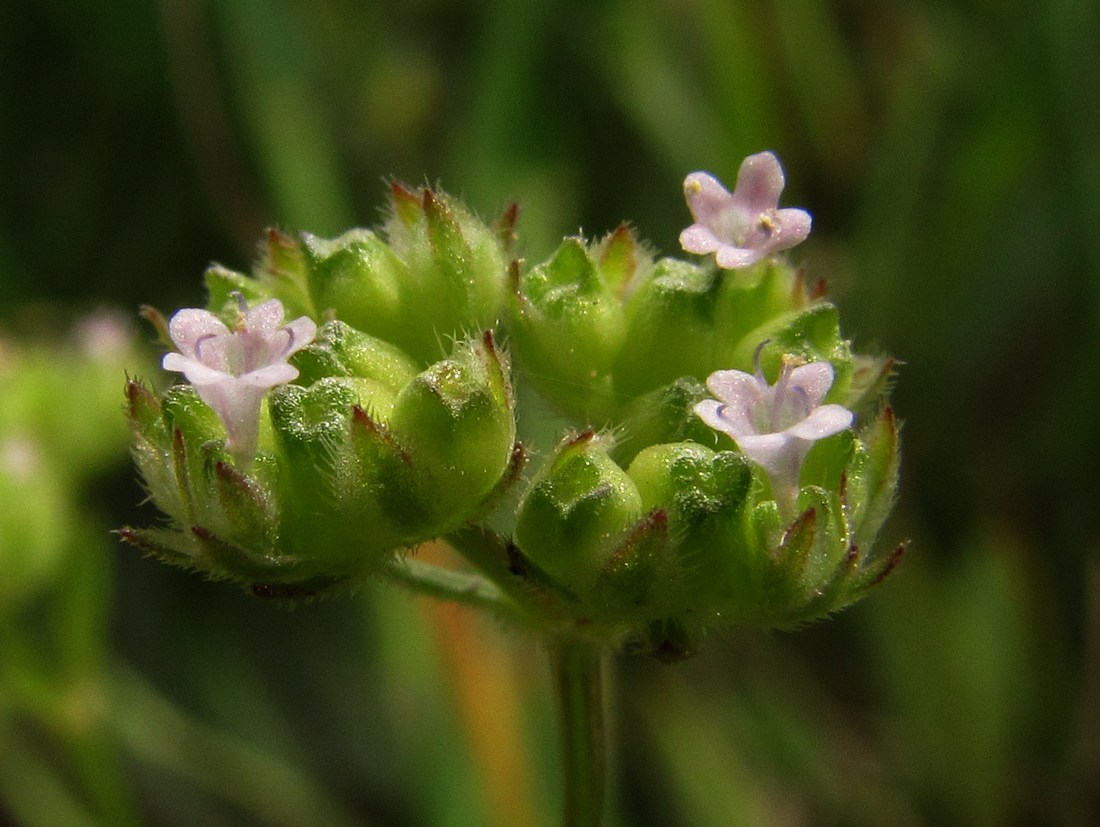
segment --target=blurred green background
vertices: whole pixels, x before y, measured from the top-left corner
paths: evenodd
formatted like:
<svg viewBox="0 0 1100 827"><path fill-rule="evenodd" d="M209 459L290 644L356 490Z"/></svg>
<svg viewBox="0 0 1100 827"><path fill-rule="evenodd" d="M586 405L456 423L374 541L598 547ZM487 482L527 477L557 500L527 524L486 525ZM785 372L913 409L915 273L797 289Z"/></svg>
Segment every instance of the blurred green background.
<svg viewBox="0 0 1100 827"><path fill-rule="evenodd" d="M1100 818L1100 431L1100 10L1094 2L719 0L610 1L263 0L7 0L0 20L0 496L0 824L553 825L559 805L548 680L537 644L466 613L381 590L288 611L164 567L117 546L109 528L154 520L129 466L121 407L124 372L160 380L148 329L125 330L141 302L168 310L204 302L199 274L211 259L245 270L264 226L329 234L378 221L386 177L441 184L488 216L518 200L523 255L537 262L564 233L602 234L628 218L659 251L673 253L688 216L679 191L685 173L704 168L732 183L742 156L770 147L787 167L786 204L811 210L816 229L795 256L827 283L857 348L888 351L903 361L893 403L905 423L902 501L883 537L912 542L902 568L862 605L798 634L732 634L678 667L620 658L612 691L615 731L613 825L1092 825Z"/></svg>

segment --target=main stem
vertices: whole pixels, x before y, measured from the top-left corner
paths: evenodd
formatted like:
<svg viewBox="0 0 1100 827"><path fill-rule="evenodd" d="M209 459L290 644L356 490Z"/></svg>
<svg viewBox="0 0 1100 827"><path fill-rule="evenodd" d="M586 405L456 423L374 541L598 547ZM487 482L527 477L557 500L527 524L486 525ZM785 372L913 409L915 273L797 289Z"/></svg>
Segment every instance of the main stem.
<svg viewBox="0 0 1100 827"><path fill-rule="evenodd" d="M592 643L575 639L561 639L551 645L551 667L559 724L565 794L563 827L598 827L602 822L606 775L606 748L601 649Z"/></svg>

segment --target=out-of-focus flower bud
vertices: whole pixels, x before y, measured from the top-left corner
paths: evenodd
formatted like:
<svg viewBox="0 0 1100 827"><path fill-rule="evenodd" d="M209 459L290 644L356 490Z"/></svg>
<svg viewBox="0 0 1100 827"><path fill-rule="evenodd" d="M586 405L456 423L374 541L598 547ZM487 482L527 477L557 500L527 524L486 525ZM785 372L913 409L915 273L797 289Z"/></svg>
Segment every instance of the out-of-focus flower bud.
<svg viewBox="0 0 1100 827"><path fill-rule="evenodd" d="M63 565L66 548L72 537L71 503L64 481L46 457L42 447L27 434L9 431L0 433L0 511L0 618L14 611L41 585L53 578Z"/></svg>

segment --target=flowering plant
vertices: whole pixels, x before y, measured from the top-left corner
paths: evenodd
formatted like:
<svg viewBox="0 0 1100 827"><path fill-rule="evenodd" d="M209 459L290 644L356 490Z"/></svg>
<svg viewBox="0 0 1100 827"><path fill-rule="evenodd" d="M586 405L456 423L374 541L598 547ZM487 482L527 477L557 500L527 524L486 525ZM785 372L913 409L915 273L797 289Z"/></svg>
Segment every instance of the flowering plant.
<svg viewBox="0 0 1100 827"><path fill-rule="evenodd" d="M776 206L785 180L774 154L761 153L744 160L732 195L705 172L689 175L684 187L695 222L680 236L684 250L713 259L655 259L625 225L598 241L567 237L547 261L527 268L511 258L517 212L512 208L490 227L443 193L391 186L389 219L380 231L354 230L332 240L270 232L252 277L215 267L207 272L210 308L179 311L165 329L177 349L162 364L190 381L159 394L134 381L128 391L135 456L153 500L173 519L168 528L123 528L123 539L172 563L242 582L259 596L293 598L347 590L371 575L496 612L550 640L561 699L569 811L579 824L599 813L598 653L612 647L674 661L695 652L710 632L737 624L784 628L802 624L849 604L889 573L901 552L877 552L872 543L894 500L898 465L897 425L885 398L892 362L854 354L840 332L837 310L780 255L810 232L808 212ZM466 570L441 569L415 558L418 544L444 538L469 563Z"/></svg>

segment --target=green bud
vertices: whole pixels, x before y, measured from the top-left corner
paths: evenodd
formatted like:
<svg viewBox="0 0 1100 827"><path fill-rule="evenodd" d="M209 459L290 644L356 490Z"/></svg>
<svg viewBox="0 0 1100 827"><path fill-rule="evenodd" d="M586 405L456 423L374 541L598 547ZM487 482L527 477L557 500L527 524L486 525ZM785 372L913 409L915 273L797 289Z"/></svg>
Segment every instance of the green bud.
<svg viewBox="0 0 1100 827"><path fill-rule="evenodd" d="M636 397L689 375L701 380L717 370L733 368L751 370L753 353L759 342L778 335L808 304L800 279L792 268L776 261L762 262L736 275L674 259L663 259L630 297L627 306L629 329L615 368L615 389L620 398Z"/></svg>
<svg viewBox="0 0 1100 827"><path fill-rule="evenodd" d="M715 369L716 323L716 306L722 276L714 270L671 259L662 259L656 266L650 278L642 283L628 302L629 330L615 366L615 390L626 397L634 397L668 384L684 376L705 377Z"/></svg>
<svg viewBox="0 0 1100 827"><path fill-rule="evenodd" d="M397 396L389 425L407 449L416 472L410 495L423 511L423 518L436 534L458 527L493 492L509 465L515 443L515 423L507 362L488 331L481 339L459 343L449 359L437 363L413 379Z"/></svg>
<svg viewBox="0 0 1100 827"><path fill-rule="evenodd" d="M363 333L341 321L332 321L324 324L311 344L295 354L291 363L300 370L299 382L305 386L326 377L336 376L354 378L359 395L359 404L373 416L388 419L396 396L419 372L419 367L410 357L394 345Z"/></svg>
<svg viewBox="0 0 1100 827"><path fill-rule="evenodd" d="M849 342L841 337L837 307L825 302L819 302L804 309L776 316L740 339L729 351L726 362L735 369L754 371L756 351L766 342L760 353L760 366L768 376L779 372L785 359L792 359L806 363L829 362L833 365L834 377L828 400L845 400L850 392L853 370L853 361Z"/></svg>
<svg viewBox="0 0 1100 827"><path fill-rule="evenodd" d="M850 513L851 532L854 543L861 548L872 544L895 501L899 476L899 452L898 425L891 408L887 408L861 432L856 442L842 481L843 496Z"/></svg>
<svg viewBox="0 0 1100 827"><path fill-rule="evenodd" d="M555 586L573 597L586 611L591 608L594 589L605 567L622 568L624 563L615 559L616 552L629 543L632 531L643 514L641 498L632 480L609 456L607 441L589 430L567 438L531 484L518 510L514 541L521 552L538 567Z"/></svg>
<svg viewBox="0 0 1100 827"><path fill-rule="evenodd" d="M340 378L325 378L307 387L290 385L276 389L270 396L271 419L275 438L275 450L279 460L282 519L281 542L289 553L329 557L360 553L365 547L373 551L385 551L387 539L363 536L364 526L352 524L355 514L353 505L359 482L354 465L350 462L351 422L358 395L352 381Z"/></svg>
<svg viewBox="0 0 1100 827"><path fill-rule="evenodd" d="M550 259L521 274L516 266L512 274L512 335L526 375L545 397L568 412L588 421L604 422L613 407L612 368L622 347L627 325L621 298L639 267L642 254L632 234L624 226L599 244L589 248L581 238L566 238Z"/></svg>
<svg viewBox="0 0 1100 827"><path fill-rule="evenodd" d="M727 347L747 339L752 341L745 367L751 366L752 349L760 342L771 337L778 320L790 318L815 303L806 295L802 279L796 270L783 262L774 259L761 262L746 270L738 271L737 278L728 273L722 279L717 313L723 341ZM727 360L735 354L728 352L718 354L727 368L732 366Z"/></svg>
<svg viewBox="0 0 1100 827"><path fill-rule="evenodd" d="M623 411L613 456L622 466L627 466L642 449L651 445L689 441L705 444L714 442L714 432L696 415L694 408L697 403L710 396L703 383L691 376L685 376L670 384L645 394L631 401Z"/></svg>
<svg viewBox="0 0 1100 827"><path fill-rule="evenodd" d="M699 639L707 628L743 624L765 627L790 627L813 620L850 603L888 572L894 558L873 555L869 543L892 496L896 474L888 424L884 421L869 428L865 441L844 432L817 444L806 465L795 519L785 522L775 501L768 499L757 468L736 451L714 451L693 443L658 445L642 450L628 470L641 496L643 510L667 515L673 573L666 588L670 597L662 604L653 602L653 627L635 628L635 644L660 656L669 628L675 628L680 648L692 650L686 641ZM833 484L831 489L807 483L807 476ZM859 542L867 533L867 546Z"/></svg>
<svg viewBox="0 0 1100 827"><path fill-rule="evenodd" d="M323 311L331 310L339 319L372 336L407 347L412 337L407 318L408 308L401 305L408 290L409 275L407 266L385 240L369 230L353 229L334 239L328 240L303 233L303 250L309 265L309 279L317 307Z"/></svg>
<svg viewBox="0 0 1100 827"><path fill-rule="evenodd" d="M491 328L498 318L504 298L507 263L504 252L510 247L514 215L495 230L480 221L455 199L427 188L414 192L395 182L391 187L391 216L384 229L385 240L369 230L353 230L331 241L305 235L304 251L309 264L309 279L316 306L370 335L392 342L422 364L432 364L444 355L445 343L470 331Z"/></svg>
<svg viewBox="0 0 1100 827"><path fill-rule="evenodd" d="M205 274L205 281L209 296L208 308L216 314L231 318L239 308L238 293L250 304L258 304L266 299L277 298L282 302L284 309L291 317L304 316L317 317L317 308L310 291L306 258L301 241L270 227L258 247L259 256L250 277L216 264L208 268Z"/></svg>
<svg viewBox="0 0 1100 827"><path fill-rule="evenodd" d="M307 257L301 241L274 228L269 228L258 247L259 257L253 271L257 281L266 287L267 297L280 298L289 318L305 315L315 318L319 316L319 306L311 291Z"/></svg>
<svg viewBox="0 0 1100 827"><path fill-rule="evenodd" d="M44 447L25 434L10 431L0 435L0 501L4 503L0 516L0 618L13 612L41 586L52 579L63 567L66 548L72 539L72 504L64 481L46 455Z"/></svg>
<svg viewBox="0 0 1100 827"><path fill-rule="evenodd" d="M715 452L694 442L652 446L641 452L630 465L629 474L636 484L645 510L661 510L667 514L670 534L675 540L674 552L678 570L674 583L678 593L675 598L681 613L694 614L701 618L720 613L741 617L752 613L759 598L759 586L767 563L766 552L751 542L747 512L753 480L751 467L741 455L732 451Z"/></svg>

